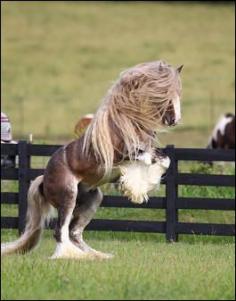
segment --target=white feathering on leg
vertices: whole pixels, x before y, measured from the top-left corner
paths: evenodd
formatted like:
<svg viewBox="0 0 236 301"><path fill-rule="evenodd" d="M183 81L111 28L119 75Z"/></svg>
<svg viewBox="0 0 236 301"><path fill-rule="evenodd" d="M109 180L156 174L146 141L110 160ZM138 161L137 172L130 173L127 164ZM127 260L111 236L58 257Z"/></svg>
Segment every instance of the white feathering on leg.
<svg viewBox="0 0 236 301"><path fill-rule="evenodd" d="M136 161L130 162L123 164L120 168L122 176L120 178L120 189L123 193L126 196L134 203L142 204L144 201L148 202L148 193L156 187L159 188L160 183L162 174L164 173L169 166L171 160L167 157L160 159L155 163L150 165L146 164L142 161Z"/></svg>

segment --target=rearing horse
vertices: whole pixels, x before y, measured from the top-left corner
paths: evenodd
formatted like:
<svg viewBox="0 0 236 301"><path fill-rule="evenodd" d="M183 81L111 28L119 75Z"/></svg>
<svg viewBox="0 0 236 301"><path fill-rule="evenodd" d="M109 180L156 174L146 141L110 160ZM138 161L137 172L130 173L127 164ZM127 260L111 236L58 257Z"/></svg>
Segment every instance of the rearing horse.
<svg viewBox="0 0 236 301"><path fill-rule="evenodd" d="M44 175L38 177L31 183L28 193L28 205L25 231L18 240L1 245L1 254L24 253L30 250L37 245L46 219L52 206L58 210L58 218L54 236L57 243L56 249L51 258L110 258L111 255L94 250L84 242L82 235L84 229L91 220L102 201L102 193L98 186L113 181L121 176L120 167L125 162L135 160L141 151L145 153L153 153L155 136L163 126L175 126L181 117L180 108L181 83L180 74L182 66L175 68L163 61L155 61L137 65L124 71L106 94L91 123L84 134L79 138L60 148L53 154L46 167Z"/></svg>

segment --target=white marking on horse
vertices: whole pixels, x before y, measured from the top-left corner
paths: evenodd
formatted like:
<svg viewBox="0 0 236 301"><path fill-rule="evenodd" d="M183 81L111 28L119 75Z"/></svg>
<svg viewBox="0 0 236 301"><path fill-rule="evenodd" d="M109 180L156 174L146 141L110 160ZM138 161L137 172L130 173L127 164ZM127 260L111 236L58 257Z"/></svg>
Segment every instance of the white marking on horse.
<svg viewBox="0 0 236 301"><path fill-rule="evenodd" d="M143 152L145 153L139 154L136 158L137 160L142 161L146 164L149 165L152 163L152 154L148 152Z"/></svg>
<svg viewBox="0 0 236 301"><path fill-rule="evenodd" d="M82 119L87 119L85 118L92 119L93 119L94 115L95 114L90 113L85 115L84 115Z"/></svg>
<svg viewBox="0 0 236 301"><path fill-rule="evenodd" d="M165 157L160 159L161 163L162 166L167 169L169 168L171 162L169 157L167 156Z"/></svg>
<svg viewBox="0 0 236 301"><path fill-rule="evenodd" d="M212 137L216 140L217 140L217 134L219 130L220 132L220 133L223 137L225 133L225 131L226 125L232 121L233 117L231 115L230 117L222 116L219 120L215 127L213 131Z"/></svg>
<svg viewBox="0 0 236 301"><path fill-rule="evenodd" d="M59 243L57 243L56 249L54 253L50 258L51 259L69 258L80 259L86 259L84 258L92 259L90 255L91 254L86 253L79 248L77 247L69 240L70 241Z"/></svg>
<svg viewBox="0 0 236 301"><path fill-rule="evenodd" d="M148 202L148 193L156 187L158 188L160 184L162 176L169 166L171 160L167 157L165 158L161 158L157 160L154 164L147 164L141 161L126 162L119 166L121 171L120 184L120 188L125 196L127 196L132 202L140 204L144 202L144 201Z"/></svg>
<svg viewBox="0 0 236 301"><path fill-rule="evenodd" d="M180 101L180 97L178 96L173 99L173 104L175 115L175 124L176 124L180 121L181 117L181 110Z"/></svg>

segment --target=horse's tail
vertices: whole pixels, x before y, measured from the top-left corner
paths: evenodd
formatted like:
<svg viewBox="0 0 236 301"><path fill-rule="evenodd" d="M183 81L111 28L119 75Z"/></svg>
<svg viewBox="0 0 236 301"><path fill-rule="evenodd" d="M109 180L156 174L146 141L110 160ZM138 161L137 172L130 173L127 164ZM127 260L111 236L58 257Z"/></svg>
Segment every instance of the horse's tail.
<svg viewBox="0 0 236 301"><path fill-rule="evenodd" d="M52 208L50 204L46 202L46 201L42 194L43 176L38 176L31 184L28 193L28 205L26 217L26 226L23 234L15 241L7 243L1 244L1 255L4 255L16 253L25 253L29 251L35 247L38 243L43 229L46 218L49 216L50 210Z"/></svg>

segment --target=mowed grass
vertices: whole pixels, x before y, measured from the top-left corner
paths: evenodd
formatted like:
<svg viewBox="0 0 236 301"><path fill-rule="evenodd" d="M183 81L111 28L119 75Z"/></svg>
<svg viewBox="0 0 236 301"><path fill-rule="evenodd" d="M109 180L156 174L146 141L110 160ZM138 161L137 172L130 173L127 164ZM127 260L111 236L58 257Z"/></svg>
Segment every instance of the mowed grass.
<svg viewBox="0 0 236 301"><path fill-rule="evenodd" d="M3 258L1 267L2 279L2 285L1 296L3 300L31 299L46 300L168 300L233 300L235 291L235 237L188 235L179 235L179 242L171 244L165 242L165 234L158 234L138 233L85 231L85 240L93 247L104 252L112 253L115 257L107 261L87 261L65 260L52 261L48 258L53 254L56 245L53 235L53 231L45 230L42 241L38 248L23 256L15 255ZM128 220L165 221L165 210L133 208L106 208L100 207L94 218ZM235 213L231 211L203 210L179 210L179 221L195 223L214 223L235 224ZM189 197L235 198L235 189L231 187L198 187L185 185L179 187L178 196ZM179 168L180 172L219 174L235 174L234 166L229 164L223 165L215 164L211 167L195 162L190 164L180 164ZM2 216L18 216L18 206L2 204L1 209ZM12 241L18 237L16 230L2 230L2 241ZM14 181L2 181L2 191L18 191L18 184ZM101 188L105 194L116 195L120 193L107 184ZM150 195L165 196L165 185L161 185L161 189L153 191ZM41 168L43 163L37 159L36 165Z"/></svg>
<svg viewBox="0 0 236 301"><path fill-rule="evenodd" d="M183 88L182 107L182 124L172 130L167 134L161 134L159 138L163 145L172 144L181 147L187 146L204 147L216 121L223 112L234 111L234 49L234 3L218 4L183 2L174 3L166 2L147 3L141 2L75 2L71 1L49 2L2 2L2 61L2 110L8 114L13 124L13 133L16 139L26 139L31 132L36 142L42 140L52 142L67 141L73 138L74 125L82 115L96 110L112 82L122 70L141 62L163 59L175 66L184 64L182 75Z"/></svg>
<svg viewBox="0 0 236 301"><path fill-rule="evenodd" d="M84 236L90 245L100 250L114 254L114 258L106 261L89 261L61 260L53 261L47 258L54 252L55 242L51 239L52 234L47 233L41 243L40 247L29 254L22 256L16 255L2 259L2 300L30 299L47 300L171 300L234 300L234 275L235 271L234 264L234 247L233 238L197 237L183 237L181 242L170 244L165 242L163 236L147 234L123 233L109 233L87 232ZM15 236L8 232L3 238Z"/></svg>
<svg viewBox="0 0 236 301"><path fill-rule="evenodd" d="M3 258L2 263L2 299L7 300L23 299L54 300L189 300L233 300L235 291L235 237L229 237L192 235L179 235L179 243L166 243L164 234L125 232L111 232L85 231L85 240L93 247L104 252L112 253L114 258L107 261L87 261L65 260L52 261L48 258L53 254L56 244L51 230L45 230L41 244L29 254L23 256L15 255ZM165 210L149 209L101 208L97 212L94 218L165 221ZM230 211L186 210L179 210L179 222L220 223L235 224L235 213ZM180 186L179 196L190 197L215 197L234 198L235 192L233 188L223 187L206 187ZM17 230L2 230L2 241L13 241L17 236ZM2 205L2 215L7 216L17 215L17 206L9 205ZM114 189L105 184L103 191L107 194L118 194ZM207 172L212 173L219 172L220 167L215 165ZM159 191L154 191L152 195L165 195L164 187ZM234 174L234 169L230 166L224 170L228 174ZM196 165L182 167L186 170L196 170Z"/></svg>

